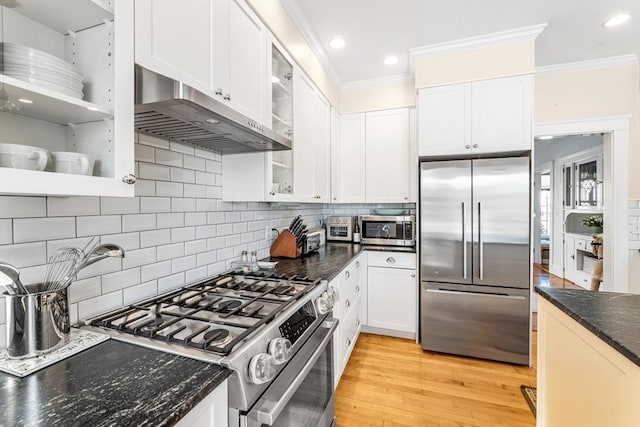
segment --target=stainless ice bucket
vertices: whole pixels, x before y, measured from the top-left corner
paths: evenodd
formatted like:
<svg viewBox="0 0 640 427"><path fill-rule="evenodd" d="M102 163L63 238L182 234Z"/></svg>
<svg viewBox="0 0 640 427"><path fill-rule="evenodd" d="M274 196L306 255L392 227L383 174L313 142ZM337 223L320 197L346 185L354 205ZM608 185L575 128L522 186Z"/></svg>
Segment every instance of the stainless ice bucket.
<svg viewBox="0 0 640 427"><path fill-rule="evenodd" d="M53 351L67 343L70 327L68 298L66 289L53 291L46 291L43 284L39 283L26 286L31 294L25 295L12 295L4 293L6 308L6 349L9 357L19 359L37 356Z"/></svg>

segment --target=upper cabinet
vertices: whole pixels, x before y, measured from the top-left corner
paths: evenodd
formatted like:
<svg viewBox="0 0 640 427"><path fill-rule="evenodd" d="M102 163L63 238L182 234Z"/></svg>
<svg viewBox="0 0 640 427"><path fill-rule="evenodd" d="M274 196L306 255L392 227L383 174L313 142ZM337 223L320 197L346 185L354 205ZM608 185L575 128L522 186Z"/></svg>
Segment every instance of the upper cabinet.
<svg viewBox="0 0 640 427"><path fill-rule="evenodd" d="M133 196L134 168L133 93L133 4L126 0L113 0L109 2L82 0L72 2L61 0L41 1L23 0L10 7L0 7L0 142L0 194L13 194Z"/></svg>
<svg viewBox="0 0 640 427"><path fill-rule="evenodd" d="M403 108L366 113L365 178L365 200L369 203L386 203L409 202L410 198L410 148L409 109Z"/></svg>
<svg viewBox="0 0 640 427"><path fill-rule="evenodd" d="M293 134L294 148L293 152L295 165L294 174L295 186L294 193L296 201L317 202L330 202L330 196L330 105L307 76L298 69L294 69L294 118L295 126Z"/></svg>
<svg viewBox="0 0 640 427"><path fill-rule="evenodd" d="M135 62L144 67L192 86L202 92L223 101L239 112L265 125L270 125L268 102L267 39L268 31L262 22L242 0L205 0L197 1L165 0L135 0Z"/></svg>
<svg viewBox="0 0 640 427"><path fill-rule="evenodd" d="M339 203L365 203L365 146L366 138L365 113L356 113L354 114L345 114L340 117L339 129L335 134L335 138L332 142L332 170L333 190L332 201Z"/></svg>
<svg viewBox="0 0 640 427"><path fill-rule="evenodd" d="M493 153L526 150L531 150L532 141L533 76L527 75L425 89L420 90L418 96L419 156L432 156Z"/></svg>

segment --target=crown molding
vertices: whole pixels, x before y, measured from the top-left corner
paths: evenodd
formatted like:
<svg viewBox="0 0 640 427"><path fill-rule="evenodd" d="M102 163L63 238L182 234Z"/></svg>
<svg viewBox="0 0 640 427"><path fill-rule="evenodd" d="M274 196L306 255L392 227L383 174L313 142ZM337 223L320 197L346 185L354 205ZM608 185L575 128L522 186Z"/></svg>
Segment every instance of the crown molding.
<svg viewBox="0 0 640 427"><path fill-rule="evenodd" d="M338 74L330 60L327 53L315 32L313 31L308 19L296 0L280 0L285 9L289 14L307 43L327 74L338 90L342 87L342 82Z"/></svg>
<svg viewBox="0 0 640 427"><path fill-rule="evenodd" d="M546 28L547 23L498 32L435 44L409 49L410 57L426 57L454 52L463 51L499 45L512 42L530 39L534 39Z"/></svg>
<svg viewBox="0 0 640 427"><path fill-rule="evenodd" d="M585 69L602 68L619 65L635 64L639 63L638 55L634 54L625 55L581 61L538 67L536 69L536 74L543 74L550 73L565 72Z"/></svg>
<svg viewBox="0 0 640 427"><path fill-rule="evenodd" d="M367 89L365 88L378 87L387 84L402 83L414 80L413 76L409 74L399 74L377 78L347 82L342 85L342 90L348 91L350 90Z"/></svg>

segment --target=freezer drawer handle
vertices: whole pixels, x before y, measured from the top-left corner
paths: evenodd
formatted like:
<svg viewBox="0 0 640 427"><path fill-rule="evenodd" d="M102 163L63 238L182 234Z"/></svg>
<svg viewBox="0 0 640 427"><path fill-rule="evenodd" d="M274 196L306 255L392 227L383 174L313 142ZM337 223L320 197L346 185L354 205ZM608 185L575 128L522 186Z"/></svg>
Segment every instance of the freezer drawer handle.
<svg viewBox="0 0 640 427"><path fill-rule="evenodd" d="M524 296L519 296L504 294L484 293L465 291L457 291L437 289L427 289L427 293L436 293L456 295L462 294L469 295L487 297L494 297L506 299L520 300L524 300L527 298Z"/></svg>
<svg viewBox="0 0 640 427"><path fill-rule="evenodd" d="M467 251L465 223L465 202L461 202L462 208L462 235L463 255L462 253L463 259L463 278L467 280Z"/></svg>

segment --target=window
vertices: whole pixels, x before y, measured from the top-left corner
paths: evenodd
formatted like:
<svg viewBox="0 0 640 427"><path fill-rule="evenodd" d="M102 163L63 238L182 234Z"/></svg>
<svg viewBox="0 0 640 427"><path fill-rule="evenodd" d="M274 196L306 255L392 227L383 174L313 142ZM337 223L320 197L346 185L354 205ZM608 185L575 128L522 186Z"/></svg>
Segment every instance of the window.
<svg viewBox="0 0 640 427"><path fill-rule="evenodd" d="M541 175L540 198L540 232L542 238L549 238L551 233L550 227L551 225L551 213L552 215L551 206L552 202L551 193L551 177L550 172L546 172Z"/></svg>

